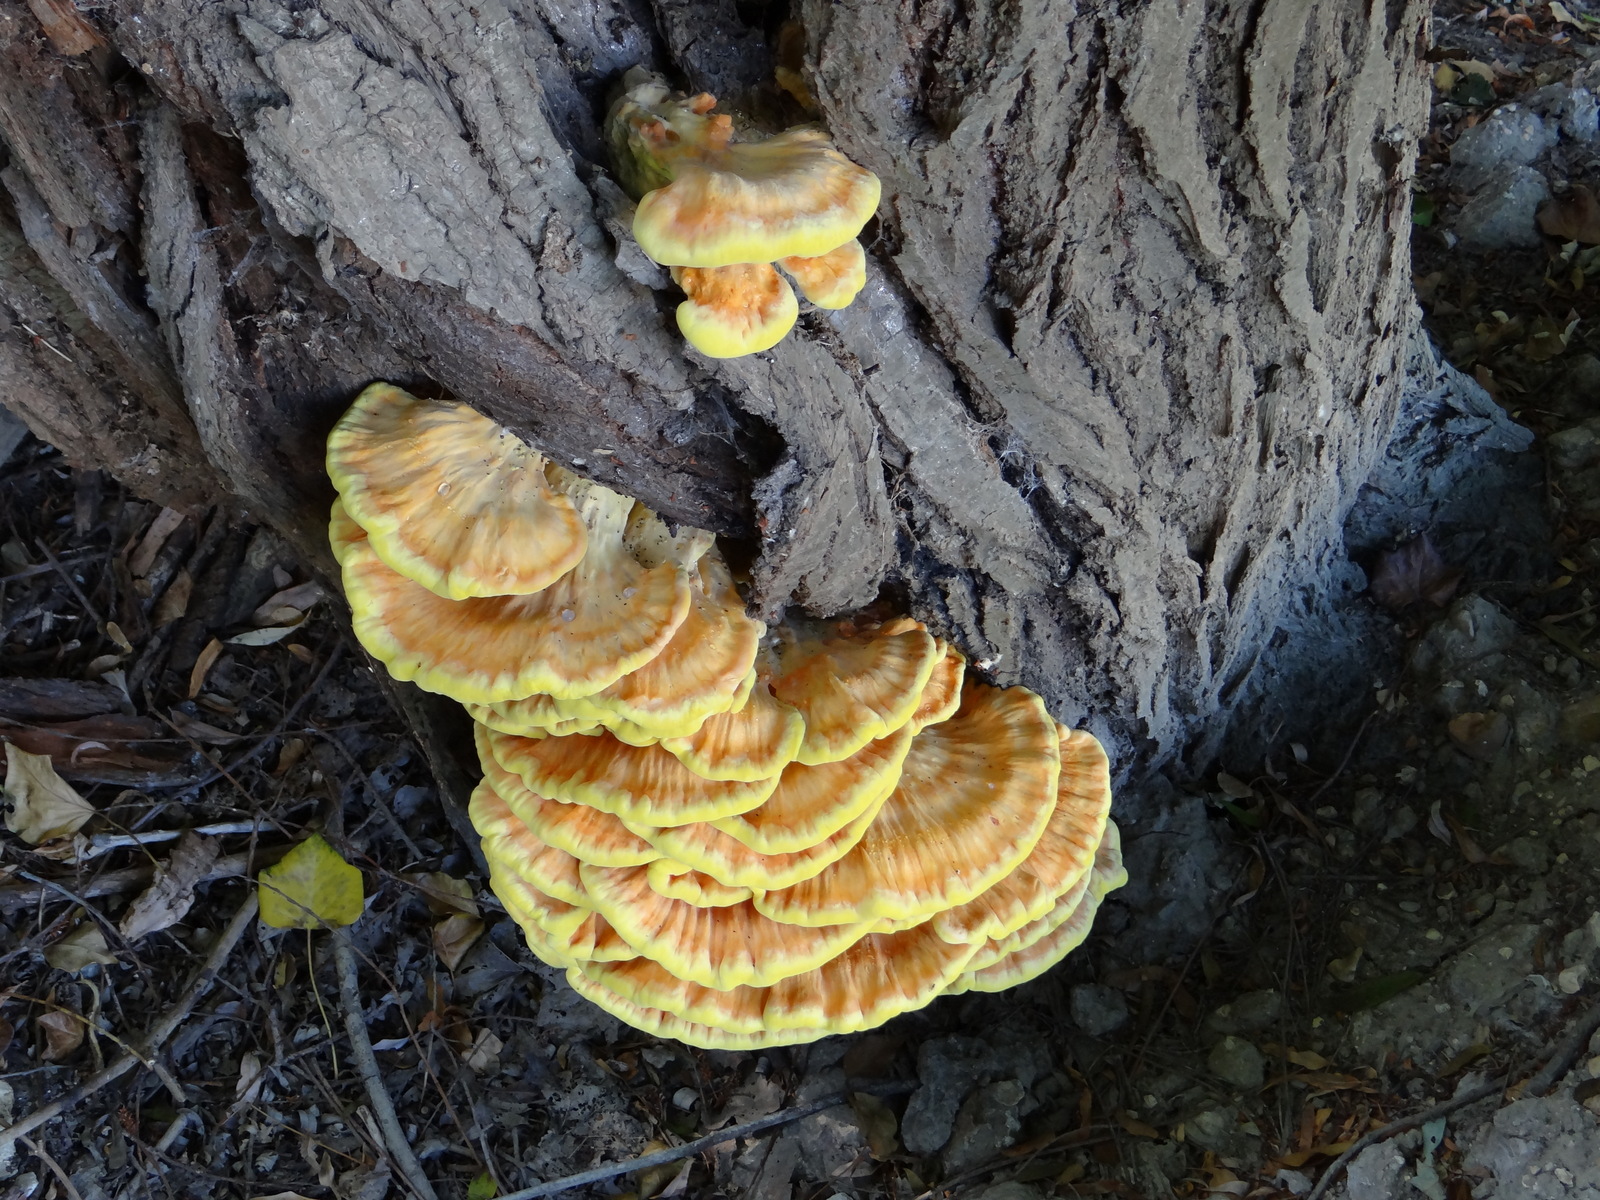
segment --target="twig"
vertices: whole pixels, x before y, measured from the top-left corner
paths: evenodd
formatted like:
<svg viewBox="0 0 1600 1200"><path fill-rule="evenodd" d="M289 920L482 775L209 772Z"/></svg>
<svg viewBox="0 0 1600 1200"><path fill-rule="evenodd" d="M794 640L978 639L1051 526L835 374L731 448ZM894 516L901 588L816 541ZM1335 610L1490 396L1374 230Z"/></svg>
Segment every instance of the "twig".
<svg viewBox="0 0 1600 1200"><path fill-rule="evenodd" d="M1379 710L1373 709L1365 718L1351 739L1343 757L1333 773L1326 777L1317 788L1304 802L1307 808L1313 807L1316 801L1334 781L1338 779L1348 765L1355 749L1366 729Z"/></svg>
<svg viewBox="0 0 1600 1200"><path fill-rule="evenodd" d="M45 556L47 562L67 585L76 598L93 620L98 631L104 634L106 623L98 610L47 544L43 538L34 538L35 544Z"/></svg>
<svg viewBox="0 0 1600 1200"><path fill-rule="evenodd" d="M187 832L210 836L260 833L261 825L258 820L213 823L188 830L163 829L138 832L109 832L92 835L79 860L96 857L115 849L144 846L177 839Z"/></svg>
<svg viewBox="0 0 1600 1200"><path fill-rule="evenodd" d="M1451 1112L1488 1098L1505 1089L1511 1077L1508 1073L1414 1115L1399 1119L1363 1136L1332 1162L1305 1200L1320 1200L1343 1173L1349 1162L1368 1148ZM1568 1070L1600 1024L1600 1004L1590 1008L1554 1048L1540 1071L1529 1079L1525 1091L1538 1096L1548 1092Z"/></svg>
<svg viewBox="0 0 1600 1200"><path fill-rule="evenodd" d="M71 1178L52 1155L41 1145L29 1138L23 1137L19 1139L27 1151L38 1158L56 1177L70 1200L82 1200L81 1194L75 1186Z"/></svg>
<svg viewBox="0 0 1600 1200"><path fill-rule="evenodd" d="M346 1033L351 1045L351 1057L362 1079L390 1157L416 1194L426 1200L437 1200L436 1194L425 1175L401 1127L391 1098L383 1083L368 1034L359 996L356 960L345 931L333 929L332 934Z"/></svg>
<svg viewBox="0 0 1600 1200"><path fill-rule="evenodd" d="M116 871L106 872L79 888L72 896L80 902L85 899L124 893L146 885L153 879L155 867L148 864ZM293 847L284 845L275 847L259 848L253 853L243 853L219 857L213 865L196 883L246 875L253 867L271 864ZM0 913L6 912L34 905L49 897L56 889L48 884L33 887L15 886L0 887Z"/></svg>
<svg viewBox="0 0 1600 1200"><path fill-rule="evenodd" d="M753 1120L742 1125L720 1130L679 1146L535 1185L503 1196L499 1200L536 1200L624 1174L645 1170L691 1157L722 1143L793 1123L849 1101L849 1093L838 1093ZM853 1089L879 1095L896 1095L914 1090L917 1084L911 1080L898 1083Z"/></svg>
<svg viewBox="0 0 1600 1200"><path fill-rule="evenodd" d="M137 1066L147 1063L191 1012L255 917L258 905L256 894L251 892L230 922L218 936L199 972L194 976L174 1007L170 1009L149 1029L139 1045L142 1053L125 1053L52 1103L27 1115L12 1125L0 1130L0 1151L58 1116Z"/></svg>

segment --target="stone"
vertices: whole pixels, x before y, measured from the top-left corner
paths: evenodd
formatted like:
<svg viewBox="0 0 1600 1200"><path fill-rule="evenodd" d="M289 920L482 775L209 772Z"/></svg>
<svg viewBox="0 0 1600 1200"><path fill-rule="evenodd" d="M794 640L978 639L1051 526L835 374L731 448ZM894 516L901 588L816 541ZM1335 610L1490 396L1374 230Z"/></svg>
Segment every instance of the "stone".
<svg viewBox="0 0 1600 1200"><path fill-rule="evenodd" d="M1529 873L1540 873L1548 869L1550 860L1549 846L1541 839L1525 836L1513 839L1502 846L1499 852L1509 863Z"/></svg>
<svg viewBox="0 0 1600 1200"><path fill-rule="evenodd" d="M1590 142L1600 136L1600 100L1587 88L1573 88L1562 107L1560 118L1560 132L1563 137L1580 142Z"/></svg>
<svg viewBox="0 0 1600 1200"><path fill-rule="evenodd" d="M1563 472L1581 469L1600 462L1600 418L1591 418L1576 425L1550 434L1546 439L1546 447L1553 467ZM1575 386L1574 391L1581 390Z"/></svg>
<svg viewBox="0 0 1600 1200"><path fill-rule="evenodd" d="M990 1161L1002 1150L1012 1145L1021 1129L1024 1104L1029 1100L1027 1091L1017 1080L1009 1079L985 1085L972 1094L963 1105L957 1117L941 1159L947 1173L955 1174Z"/></svg>
<svg viewBox="0 0 1600 1200"><path fill-rule="evenodd" d="M1242 1124L1240 1110L1232 1107L1216 1107L1202 1110L1187 1118L1183 1123L1185 1140L1228 1159L1253 1161L1259 1156L1260 1138L1253 1125Z"/></svg>
<svg viewBox="0 0 1600 1200"><path fill-rule="evenodd" d="M974 1088L1000 1079L1014 1079L1026 1090L1051 1070L1049 1053L1036 1039L1023 1036L1008 1036L996 1029L988 1039L953 1035L926 1040L918 1051L918 1089L913 1092L901 1122L901 1140L910 1154L933 1155L950 1139L955 1119L963 1101Z"/></svg>
<svg viewBox="0 0 1600 1200"><path fill-rule="evenodd" d="M5 464L29 432L28 428L21 419L0 404L0 467Z"/></svg>
<svg viewBox="0 0 1600 1200"><path fill-rule="evenodd" d="M1124 1026L1130 1017L1126 999L1119 990L1106 985L1096 984L1075 985L1069 992L1069 1011L1073 1021L1082 1032L1092 1037L1102 1037Z"/></svg>
<svg viewBox="0 0 1600 1200"><path fill-rule="evenodd" d="M793 1132L800 1149L800 1161L806 1176L816 1181L837 1184L845 1176L870 1173L874 1168L867 1141L857 1122L854 1112L846 1103L823 1111L797 1124ZM845 1091L846 1078L842 1069L830 1068L807 1078L795 1089L795 1104L803 1104L829 1094Z"/></svg>
<svg viewBox="0 0 1600 1200"><path fill-rule="evenodd" d="M1595 1195L1595 1163L1600 1161L1600 1125L1574 1098L1570 1089L1563 1089L1549 1096L1518 1100L1495 1113L1489 1131L1470 1145L1464 1165L1468 1171L1486 1171L1493 1176L1494 1186L1478 1190L1478 1195L1516 1197L1520 1200L1587 1200Z"/></svg>
<svg viewBox="0 0 1600 1200"><path fill-rule="evenodd" d="M1548 183L1538 171L1526 166L1517 166L1496 173L1484 181L1456 217L1453 228L1463 245L1472 250L1487 251L1514 248L1535 248L1543 242L1535 221L1536 211L1551 195Z"/></svg>
<svg viewBox="0 0 1600 1200"><path fill-rule="evenodd" d="M1010 1181L991 1185L977 1192L971 1194L970 1200L1043 1200L1042 1193L1035 1188L1021 1182Z"/></svg>
<svg viewBox="0 0 1600 1200"><path fill-rule="evenodd" d="M1584 745L1600 741L1600 694L1579 699L1569 704L1562 710L1559 723L1560 734L1563 740L1573 745Z"/></svg>
<svg viewBox="0 0 1600 1200"><path fill-rule="evenodd" d="M1557 133L1531 108L1512 103L1501 106L1476 126L1463 132L1451 147L1450 162L1470 188L1490 174L1508 167L1527 166L1535 161L1555 143Z"/></svg>
<svg viewBox="0 0 1600 1200"><path fill-rule="evenodd" d="M1394 1143L1379 1143L1364 1150L1351 1161L1346 1171L1345 1187L1348 1200L1391 1200L1404 1195L1410 1190L1402 1179L1408 1162L1406 1157Z"/></svg>
<svg viewBox="0 0 1600 1200"><path fill-rule="evenodd" d="M1223 1035L1256 1033L1267 1028L1278 1020L1282 1009L1282 994L1275 990L1268 989L1245 993L1213 1011L1205 1020L1206 1032Z"/></svg>
<svg viewBox="0 0 1600 1200"><path fill-rule="evenodd" d="M1247 1090L1259 1088L1265 1081L1265 1059L1259 1050L1251 1043L1241 1038L1230 1035L1222 1038L1212 1049L1207 1059L1207 1065L1212 1073L1236 1087Z"/></svg>
<svg viewBox="0 0 1600 1200"><path fill-rule="evenodd" d="M753 1140L748 1147L734 1162L731 1175L732 1193L750 1200L790 1200L793 1177L799 1165L801 1152L799 1142L791 1131L776 1138L761 1138Z"/></svg>

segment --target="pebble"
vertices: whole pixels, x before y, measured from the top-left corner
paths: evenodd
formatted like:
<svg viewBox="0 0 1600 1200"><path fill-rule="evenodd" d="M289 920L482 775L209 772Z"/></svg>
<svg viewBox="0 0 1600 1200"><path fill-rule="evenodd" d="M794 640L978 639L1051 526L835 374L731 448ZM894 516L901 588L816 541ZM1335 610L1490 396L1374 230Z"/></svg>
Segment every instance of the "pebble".
<svg viewBox="0 0 1600 1200"><path fill-rule="evenodd" d="M1069 1010L1072 1020L1082 1032L1092 1037L1101 1037L1123 1027L1129 1019L1129 1011L1125 998L1118 989L1099 984L1081 984L1073 987L1069 994Z"/></svg>
<svg viewBox="0 0 1600 1200"><path fill-rule="evenodd" d="M1259 1088L1265 1080L1265 1060L1260 1051L1247 1040L1229 1035L1221 1039L1208 1055L1207 1064L1212 1073L1236 1087L1249 1090Z"/></svg>

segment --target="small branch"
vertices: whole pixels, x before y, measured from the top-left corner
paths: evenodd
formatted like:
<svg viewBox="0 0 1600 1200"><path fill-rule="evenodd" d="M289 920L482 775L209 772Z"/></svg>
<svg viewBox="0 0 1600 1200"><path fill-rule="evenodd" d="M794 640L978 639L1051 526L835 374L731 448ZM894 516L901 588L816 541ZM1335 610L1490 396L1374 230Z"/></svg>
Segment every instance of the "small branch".
<svg viewBox="0 0 1600 1200"><path fill-rule="evenodd" d="M151 1027L137 1047L139 1053L127 1052L59 1098L0 1131L0 1152L139 1065L147 1063L191 1012L255 917L258 905L256 894L251 892L228 925L219 935L199 972L194 976L176 1004Z"/></svg>
<svg viewBox="0 0 1600 1200"><path fill-rule="evenodd" d="M1421 1112L1390 1123L1363 1136L1333 1161L1305 1200L1320 1200L1343 1173L1349 1162L1365 1150L1399 1134L1428 1123L1434 1119L1488 1098L1505 1089L1511 1077L1506 1074ZM1600 1004L1588 1010L1551 1051L1542 1069L1529 1079L1525 1091L1534 1095L1543 1095L1556 1085L1588 1043L1595 1030L1600 1027Z"/></svg>
<svg viewBox="0 0 1600 1200"><path fill-rule="evenodd" d="M148 864L121 870L106 872L87 882L73 893L74 898L81 900L124 893L148 885L154 876L155 866ZM253 853L243 853L219 857L213 865L196 883L245 876L253 868L273 864L293 847L284 845L267 848L259 848ZM38 886L0 886L0 913L32 906L49 897L56 889L48 884Z"/></svg>
<svg viewBox="0 0 1600 1200"><path fill-rule="evenodd" d="M389 1155L414 1192L425 1200L437 1200L436 1194L424 1173L401 1127L391 1098L383 1083L368 1034L359 996L356 961L346 931L335 929L332 934L346 1034L351 1044L351 1057L362 1079Z"/></svg>
<svg viewBox="0 0 1600 1200"><path fill-rule="evenodd" d="M188 830L151 830L134 833L120 832L108 832L91 835L79 861L96 857L115 849L146 846L178 839L188 832L209 836L220 836L258 833L262 829L259 820L222 822L198 827Z"/></svg>
<svg viewBox="0 0 1600 1200"><path fill-rule="evenodd" d="M849 1101L849 1093L837 1093L733 1127L717 1131L682 1145L532 1186L503 1196L499 1200L536 1200L629 1173L645 1170L691 1157L720 1144L793 1123ZM911 1080L898 1083L852 1089L877 1095L896 1095L914 1090L917 1084Z"/></svg>

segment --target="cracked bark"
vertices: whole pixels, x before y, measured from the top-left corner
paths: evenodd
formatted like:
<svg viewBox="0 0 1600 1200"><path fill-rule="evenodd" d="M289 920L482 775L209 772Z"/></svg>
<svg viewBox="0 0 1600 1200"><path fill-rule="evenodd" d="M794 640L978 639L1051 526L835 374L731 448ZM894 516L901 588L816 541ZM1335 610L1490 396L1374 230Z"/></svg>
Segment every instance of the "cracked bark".
<svg viewBox="0 0 1600 1200"><path fill-rule="evenodd" d="M237 497L319 561L326 504L319 440L360 385L378 377L475 403L559 459L682 520L745 540L761 607L835 612L870 602L885 586L1004 682L1035 687L1059 717L1105 737L1126 775L1204 760L1288 606L1325 587L1342 565L1341 522L1394 426L1412 323L1408 270L1410 148L1425 122L1425 82L1414 53L1427 11L1420 1L1161 0L1140 4L799 1L756 13L722 0L502 0L112 1L84 19L88 34L50 40L21 0L0 0L3 33L0 378L25 418L64 450L170 502ZM811 315L773 352L718 364L686 352L670 323L674 297L631 274L595 132L609 83L639 61L774 116L788 103L771 87L770 33L784 12L805 22L809 84L840 147L883 177L885 201L870 236L868 289L851 309Z"/></svg>

